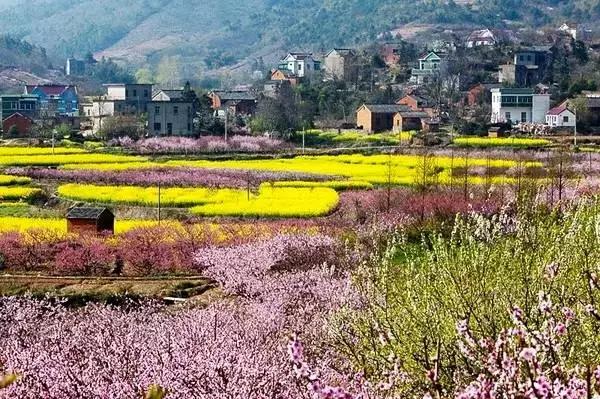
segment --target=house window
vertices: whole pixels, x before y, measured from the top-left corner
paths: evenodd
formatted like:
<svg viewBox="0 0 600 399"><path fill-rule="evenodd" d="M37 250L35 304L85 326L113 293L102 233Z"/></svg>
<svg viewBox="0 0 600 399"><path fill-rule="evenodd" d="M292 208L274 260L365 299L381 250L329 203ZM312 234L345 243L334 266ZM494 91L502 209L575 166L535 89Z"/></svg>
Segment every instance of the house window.
<svg viewBox="0 0 600 399"><path fill-rule="evenodd" d="M171 135L172 133L172 123L167 123L167 134Z"/></svg>
<svg viewBox="0 0 600 399"><path fill-rule="evenodd" d="M148 98L148 93L149 95L148 90L149 89L144 89L144 97L147 98Z"/></svg>
<svg viewBox="0 0 600 399"><path fill-rule="evenodd" d="M505 115L505 120L507 121L511 121L511 114L510 112L506 112Z"/></svg>
<svg viewBox="0 0 600 399"><path fill-rule="evenodd" d="M173 113L174 115L178 115L179 111L179 110L178 106L174 106L173 109Z"/></svg>
<svg viewBox="0 0 600 399"><path fill-rule="evenodd" d="M154 126L154 131L160 131L161 129L161 123L156 123L155 121Z"/></svg>
<svg viewBox="0 0 600 399"><path fill-rule="evenodd" d="M155 114L158 115L160 114L160 106L155 106Z"/></svg>
<svg viewBox="0 0 600 399"><path fill-rule="evenodd" d="M569 118L568 116L564 116L563 119L563 123L567 123L569 122Z"/></svg>
<svg viewBox="0 0 600 399"><path fill-rule="evenodd" d="M127 88L126 90L125 94L126 92L126 97L129 97L129 91Z"/></svg>
<svg viewBox="0 0 600 399"><path fill-rule="evenodd" d="M525 123L526 121L527 123L527 112L522 112L521 115L521 122Z"/></svg>
<svg viewBox="0 0 600 399"><path fill-rule="evenodd" d="M299 64L298 66L298 70L301 71L302 69L302 64Z"/></svg>
<svg viewBox="0 0 600 399"><path fill-rule="evenodd" d="M133 97L137 97L137 91L135 88L133 91Z"/></svg>
<svg viewBox="0 0 600 399"><path fill-rule="evenodd" d="M191 123L188 122L187 125L187 130L188 132L191 131Z"/></svg>

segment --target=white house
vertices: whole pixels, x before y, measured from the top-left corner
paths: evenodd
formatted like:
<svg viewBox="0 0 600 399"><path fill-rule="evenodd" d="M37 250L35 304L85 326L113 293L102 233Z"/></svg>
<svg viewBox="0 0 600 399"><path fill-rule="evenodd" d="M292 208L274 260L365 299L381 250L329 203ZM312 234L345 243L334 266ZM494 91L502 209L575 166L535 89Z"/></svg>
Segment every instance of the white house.
<svg viewBox="0 0 600 399"><path fill-rule="evenodd" d="M566 103L562 103L562 104L552 109L547 113L546 118L546 124L551 127L574 127L576 124L576 117L575 113L568 109Z"/></svg>
<svg viewBox="0 0 600 399"><path fill-rule="evenodd" d="M491 90L492 94L492 110L491 123L505 123L507 122L515 124L520 123L545 123L547 114L550 108L550 94L535 94L534 89L512 88L495 88Z"/></svg>
<svg viewBox="0 0 600 399"><path fill-rule="evenodd" d="M279 65L279 69L283 69L288 71L294 75L301 78L309 75L316 71L320 70L320 61L316 61L313 57L312 53L289 53L285 58L280 61Z"/></svg>
<svg viewBox="0 0 600 399"><path fill-rule="evenodd" d="M467 48L473 48L483 46L493 46L497 44L497 40L495 34L489 29L484 29L482 30L477 30L472 32L468 37L465 44Z"/></svg>
<svg viewBox="0 0 600 399"><path fill-rule="evenodd" d="M578 40L579 27L578 24L574 23L563 23L558 29L559 31L569 35L575 40Z"/></svg>

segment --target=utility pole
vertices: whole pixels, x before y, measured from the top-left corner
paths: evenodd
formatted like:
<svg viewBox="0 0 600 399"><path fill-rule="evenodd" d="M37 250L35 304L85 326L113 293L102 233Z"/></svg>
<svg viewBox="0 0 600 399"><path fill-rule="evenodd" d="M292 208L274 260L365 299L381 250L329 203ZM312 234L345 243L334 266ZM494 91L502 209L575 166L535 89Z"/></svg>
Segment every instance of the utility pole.
<svg viewBox="0 0 600 399"><path fill-rule="evenodd" d="M305 151L305 128L303 125L302 136L302 152L304 155Z"/></svg>
<svg viewBox="0 0 600 399"><path fill-rule="evenodd" d="M574 108L575 119L574 134L574 146L577 147L577 110L578 109Z"/></svg>
<svg viewBox="0 0 600 399"><path fill-rule="evenodd" d="M226 107L225 112L225 134L224 138L226 142L228 139L228 110Z"/></svg>
<svg viewBox="0 0 600 399"><path fill-rule="evenodd" d="M158 224L160 227L161 221L161 183L159 179L158 184Z"/></svg>
<svg viewBox="0 0 600 399"><path fill-rule="evenodd" d="M52 154L55 155L55 138L56 130L54 127L52 130Z"/></svg>

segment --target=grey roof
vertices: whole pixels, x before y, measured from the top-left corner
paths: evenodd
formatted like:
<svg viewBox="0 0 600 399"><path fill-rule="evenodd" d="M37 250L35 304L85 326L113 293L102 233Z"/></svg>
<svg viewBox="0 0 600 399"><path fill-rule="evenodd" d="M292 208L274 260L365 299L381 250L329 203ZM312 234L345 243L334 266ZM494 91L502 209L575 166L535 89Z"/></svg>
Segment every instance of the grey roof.
<svg viewBox="0 0 600 399"><path fill-rule="evenodd" d="M247 91L228 91L216 90L212 92L217 95L222 101L241 100L256 100L256 97L251 93Z"/></svg>
<svg viewBox="0 0 600 399"><path fill-rule="evenodd" d="M587 99L587 106L590 108L600 108L600 97L586 97Z"/></svg>
<svg viewBox="0 0 600 399"><path fill-rule="evenodd" d="M333 52L335 51L336 52L343 56L352 55L356 54L354 53L356 52L352 49L346 48L334 48L325 55L328 56Z"/></svg>
<svg viewBox="0 0 600 399"><path fill-rule="evenodd" d="M398 113L404 118L429 118L429 114L425 112L419 111L399 111Z"/></svg>
<svg viewBox="0 0 600 399"><path fill-rule="evenodd" d="M391 104L365 104L363 105L373 113L396 113L402 111L410 111L410 107L405 105Z"/></svg>
<svg viewBox="0 0 600 399"><path fill-rule="evenodd" d="M155 94L157 94L161 92L165 93L170 99L175 100L180 99L183 97L184 91L180 89L179 90L175 89L161 89L160 91Z"/></svg>
<svg viewBox="0 0 600 399"><path fill-rule="evenodd" d="M530 46L528 47L523 47L518 50L517 53L522 52L535 52L546 53L551 52L552 46Z"/></svg>
<svg viewBox="0 0 600 399"><path fill-rule="evenodd" d="M113 213L107 208L89 207L75 207L71 208L67 214L67 219L88 219L95 220L99 218L104 212L108 212L112 216L114 217Z"/></svg>

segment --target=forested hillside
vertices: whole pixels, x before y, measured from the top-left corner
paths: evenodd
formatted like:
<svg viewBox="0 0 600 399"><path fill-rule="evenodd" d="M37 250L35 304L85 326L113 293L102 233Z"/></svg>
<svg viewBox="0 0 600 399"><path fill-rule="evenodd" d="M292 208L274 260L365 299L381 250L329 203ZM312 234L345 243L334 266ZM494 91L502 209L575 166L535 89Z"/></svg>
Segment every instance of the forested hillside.
<svg viewBox="0 0 600 399"><path fill-rule="evenodd" d="M133 0L125 2L117 0L32 0L25 3L17 0L0 0L0 33L10 33L46 48L51 55L63 58L72 54L81 55L89 51L127 60L139 65L147 61L156 65L163 57L175 55L181 58L182 63L196 66L205 61L209 69L233 64L251 55L264 55L286 48L320 49L338 45L354 45L371 41L380 33L411 22L484 26L501 26L511 21L529 25L540 26L566 19L589 21L600 16L600 0L328 0L305 0L301 4L288 0Z"/></svg>

